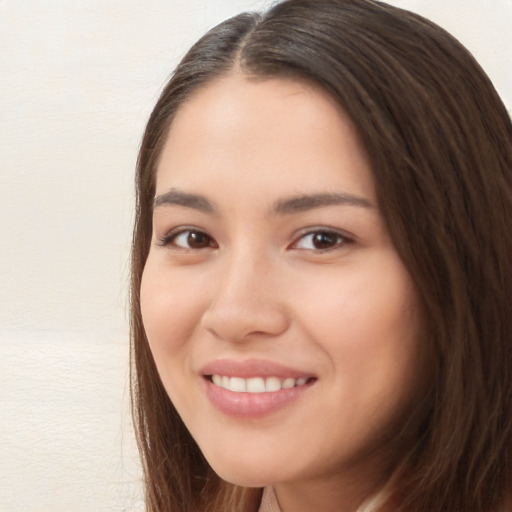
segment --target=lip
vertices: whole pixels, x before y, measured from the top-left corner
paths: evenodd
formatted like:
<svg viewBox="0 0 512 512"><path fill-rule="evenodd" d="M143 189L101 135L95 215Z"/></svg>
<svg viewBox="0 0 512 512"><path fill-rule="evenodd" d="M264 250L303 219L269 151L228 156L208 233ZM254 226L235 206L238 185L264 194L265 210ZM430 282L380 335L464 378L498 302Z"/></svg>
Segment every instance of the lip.
<svg viewBox="0 0 512 512"><path fill-rule="evenodd" d="M260 359L250 359L243 361L238 361L230 359L218 359L207 364L201 368L199 373L204 376L219 375L224 375L232 377L238 377L247 379L253 377L270 377L274 376L281 379L292 378L296 379L300 378L304 378L308 379L316 376L310 372L286 366L276 362Z"/></svg>
<svg viewBox="0 0 512 512"><path fill-rule="evenodd" d="M264 417L288 407L292 405L308 391L317 379L314 374L266 360L254 359L243 361L238 361L226 359L220 359L203 366L200 372L204 382L206 394L212 405L224 414L241 419L255 419ZM209 379L213 375L220 375L232 377L238 377L246 379L254 377L277 377L281 379L292 378L307 378L306 384L289 389L260 393L234 392L217 386Z"/></svg>

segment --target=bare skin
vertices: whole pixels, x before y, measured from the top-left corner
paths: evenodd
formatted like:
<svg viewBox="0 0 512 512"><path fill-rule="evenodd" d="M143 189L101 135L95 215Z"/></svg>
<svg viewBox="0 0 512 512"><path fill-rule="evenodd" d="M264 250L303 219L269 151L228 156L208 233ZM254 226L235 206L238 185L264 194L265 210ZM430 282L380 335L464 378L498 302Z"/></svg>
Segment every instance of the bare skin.
<svg viewBox="0 0 512 512"><path fill-rule="evenodd" d="M236 73L209 83L182 106L173 122L157 170L153 238L141 288L143 320L157 367L169 396L212 467L224 480L246 486L273 486L284 512L353 511L387 479L390 464L403 447L387 448L398 422L423 392L426 370L418 298L412 282L390 239L376 200L372 172L351 123L327 95L309 85L280 79L256 80ZM274 387L256 396L249 386L284 386L286 378L294 382L292 391Z"/></svg>

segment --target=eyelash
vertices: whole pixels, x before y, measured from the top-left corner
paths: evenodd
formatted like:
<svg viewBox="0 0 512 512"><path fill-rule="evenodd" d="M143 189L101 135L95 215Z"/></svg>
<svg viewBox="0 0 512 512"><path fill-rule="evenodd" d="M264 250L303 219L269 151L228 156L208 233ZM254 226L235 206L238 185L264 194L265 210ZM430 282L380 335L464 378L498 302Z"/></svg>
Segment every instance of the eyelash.
<svg viewBox="0 0 512 512"><path fill-rule="evenodd" d="M311 248L303 248L303 250L307 250L324 253L336 250L343 246L349 245L355 241L346 235L335 230L324 228L313 228L301 234L297 241L292 243L290 247L297 248L300 242L310 237L313 244L314 242L314 237L319 236L323 236L337 239L333 246L322 248L315 247Z"/></svg>
<svg viewBox="0 0 512 512"><path fill-rule="evenodd" d="M320 253L326 253L338 249L342 246L349 245L355 241L346 235L332 229L320 228L315 228L302 233L297 240L290 244L289 248L312 251ZM158 241L158 246L166 247L173 245L180 250L189 250L191 251L218 248L218 245L212 237L202 230L193 228L184 228L171 232L162 237ZM333 246L324 248L313 247L299 249L299 243L310 237L316 236L333 237L336 241ZM182 245L178 245L176 241L179 237L188 234L188 237L195 235L201 237L206 237L205 242L208 244L201 247L186 247ZM311 241L314 244L313 237ZM189 237L186 241L189 242Z"/></svg>
<svg viewBox="0 0 512 512"><path fill-rule="evenodd" d="M167 247L173 245L179 249L184 250L200 250L208 248L215 248L219 246L216 243L213 238L203 231L199 229L193 228L182 228L176 231L172 231L159 239L158 241L158 245L163 247ZM209 243L209 245L213 241L214 245L197 248L191 247L186 247L176 244L177 238L187 233L189 237L193 234L206 237Z"/></svg>

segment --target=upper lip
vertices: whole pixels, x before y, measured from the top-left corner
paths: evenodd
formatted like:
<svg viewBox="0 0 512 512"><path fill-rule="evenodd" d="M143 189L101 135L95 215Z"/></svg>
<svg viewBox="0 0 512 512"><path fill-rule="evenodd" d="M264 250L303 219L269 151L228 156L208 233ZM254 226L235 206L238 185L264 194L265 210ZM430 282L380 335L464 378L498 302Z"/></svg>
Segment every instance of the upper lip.
<svg viewBox="0 0 512 512"><path fill-rule="evenodd" d="M284 379L289 378L307 378L316 377L313 373L284 365L280 363L262 359L251 359L240 361L229 359L217 359L203 366L200 370L201 374L207 376L216 375L245 378L260 377L276 377Z"/></svg>

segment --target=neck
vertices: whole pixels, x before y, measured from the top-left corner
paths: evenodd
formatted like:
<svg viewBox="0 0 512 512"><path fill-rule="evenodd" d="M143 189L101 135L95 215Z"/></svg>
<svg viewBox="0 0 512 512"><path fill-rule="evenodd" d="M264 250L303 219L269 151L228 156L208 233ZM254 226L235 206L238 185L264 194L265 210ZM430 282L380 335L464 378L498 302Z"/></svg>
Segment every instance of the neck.
<svg viewBox="0 0 512 512"><path fill-rule="evenodd" d="M309 512L319 510L323 512L373 512L382 495L383 483L382 478L369 479L367 474L365 479L349 478L343 481L339 478L325 479L306 482L295 482L291 484L278 484L273 486L280 508L281 512Z"/></svg>

